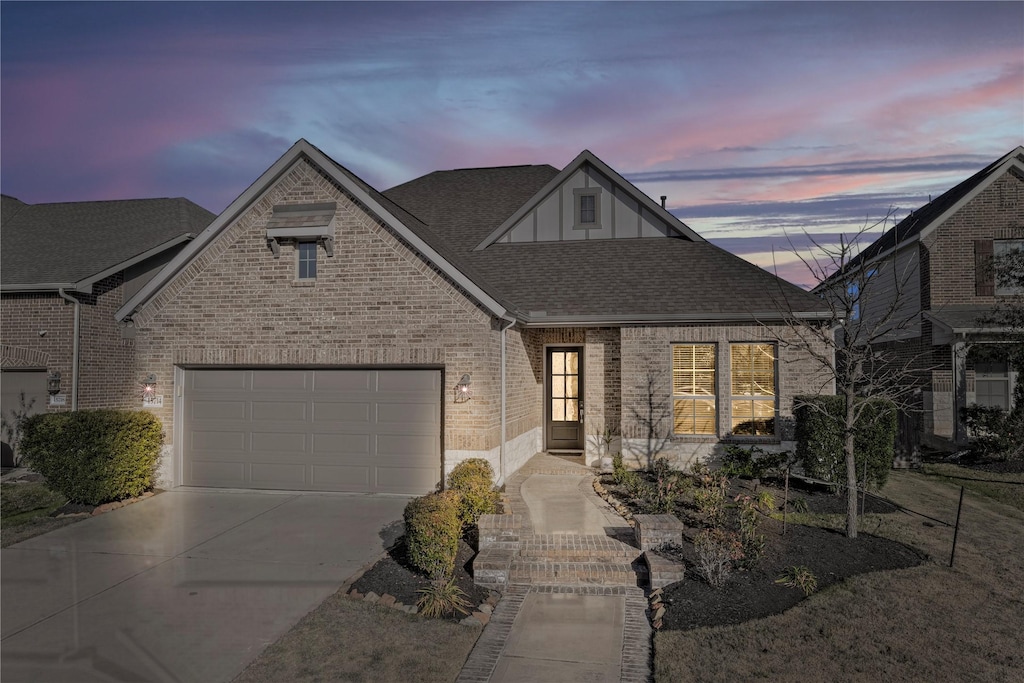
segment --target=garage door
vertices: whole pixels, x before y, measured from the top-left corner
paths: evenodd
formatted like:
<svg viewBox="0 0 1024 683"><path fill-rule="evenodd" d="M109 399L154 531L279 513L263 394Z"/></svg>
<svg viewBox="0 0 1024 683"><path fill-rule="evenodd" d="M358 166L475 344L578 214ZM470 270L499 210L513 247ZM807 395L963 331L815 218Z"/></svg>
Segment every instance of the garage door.
<svg viewBox="0 0 1024 683"><path fill-rule="evenodd" d="M45 412L47 403L47 372L39 370L24 371L20 370L5 370L0 373L0 413L6 423L13 424L16 414L24 414L32 415ZM0 459L4 467L12 465L15 455L8 444L4 432L3 441L0 445Z"/></svg>
<svg viewBox="0 0 1024 683"><path fill-rule="evenodd" d="M437 370L396 370L198 369L185 371L183 400L183 483L188 486L423 494L433 489L441 478L441 373Z"/></svg>

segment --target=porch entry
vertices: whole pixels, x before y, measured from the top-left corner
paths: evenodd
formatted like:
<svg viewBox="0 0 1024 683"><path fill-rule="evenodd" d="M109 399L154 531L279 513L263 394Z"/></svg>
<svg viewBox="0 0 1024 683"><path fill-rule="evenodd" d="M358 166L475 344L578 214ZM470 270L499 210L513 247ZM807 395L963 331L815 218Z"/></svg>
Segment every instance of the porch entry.
<svg viewBox="0 0 1024 683"><path fill-rule="evenodd" d="M546 392L545 429L547 450L563 450L582 451L585 445L583 391L583 349L579 347L547 347L546 352Z"/></svg>

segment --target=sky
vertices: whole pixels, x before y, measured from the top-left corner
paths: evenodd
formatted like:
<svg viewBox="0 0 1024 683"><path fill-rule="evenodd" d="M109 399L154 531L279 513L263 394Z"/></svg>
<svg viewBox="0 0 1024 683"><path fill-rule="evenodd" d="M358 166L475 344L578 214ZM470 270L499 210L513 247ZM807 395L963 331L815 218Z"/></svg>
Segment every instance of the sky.
<svg viewBox="0 0 1024 683"><path fill-rule="evenodd" d="M945 2L485 3L245 3L46 3L0 1L0 191L29 203L185 196L217 214L301 137L305 138L381 191L437 169L545 163L561 168L587 148L652 197L668 196L668 210L711 241L800 285L813 283L800 259L812 241L826 246L870 226L870 237L1024 142L1024 3Z"/></svg>

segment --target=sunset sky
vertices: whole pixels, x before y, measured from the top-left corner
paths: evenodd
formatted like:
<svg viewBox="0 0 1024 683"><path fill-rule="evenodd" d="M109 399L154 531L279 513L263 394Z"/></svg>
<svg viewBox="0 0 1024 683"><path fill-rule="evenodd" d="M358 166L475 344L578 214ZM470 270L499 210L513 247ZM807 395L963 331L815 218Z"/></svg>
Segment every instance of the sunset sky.
<svg viewBox="0 0 1024 683"><path fill-rule="evenodd" d="M671 211L710 240L770 270L774 258L783 276L806 284L808 277L789 252L789 242L806 245L805 232L825 243L882 219L891 207L899 219L1024 141L1024 3L351 3L1 3L0 11L0 191L31 203L182 195L218 213L301 136L381 190L436 169L538 163L562 167L587 147L655 199L666 194Z"/></svg>

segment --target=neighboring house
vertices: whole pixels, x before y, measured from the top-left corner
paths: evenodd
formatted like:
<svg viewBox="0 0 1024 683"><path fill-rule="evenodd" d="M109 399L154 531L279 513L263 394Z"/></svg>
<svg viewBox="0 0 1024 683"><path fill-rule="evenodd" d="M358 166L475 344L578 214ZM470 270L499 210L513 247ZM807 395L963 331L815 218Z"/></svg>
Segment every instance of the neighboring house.
<svg viewBox="0 0 1024 683"><path fill-rule="evenodd" d="M861 271L878 278L879 286L855 313L868 322L895 303L893 319L905 324L893 332L898 353L919 368L921 387L921 434L924 444L941 448L964 443L967 437L960 415L960 409L974 403L1008 409L1011 405L1017 377L1007 363L974 357L970 349L1007 343L1006 331L984 321L998 304L1010 302L1023 294L993 280L992 258L1013 249L1024 249L1024 147L1017 148L901 220L852 260L846 270L850 273Z"/></svg>
<svg viewBox="0 0 1024 683"><path fill-rule="evenodd" d="M31 412L101 407L138 407L128 389L138 382L133 373L133 341L114 320L114 312L212 220L214 215L184 198L32 204L4 195L0 199L0 344L0 385L3 415L9 422L13 411L22 410L22 395Z"/></svg>
<svg viewBox="0 0 1024 683"><path fill-rule="evenodd" d="M814 368L776 340L784 331L776 300L784 293L812 320L823 314L820 300L707 242L586 150L561 171L546 165L440 171L380 193L301 139L116 313L117 320L135 329L135 376L156 378L152 407L164 422L168 438L162 472L164 485L419 493L433 489L454 464L468 457L487 457L502 480L540 450L582 453L591 464L601 455L601 434L622 434L612 445L637 463L656 450L684 462L711 453L725 440L777 448L786 442L793 395L818 389Z"/></svg>

